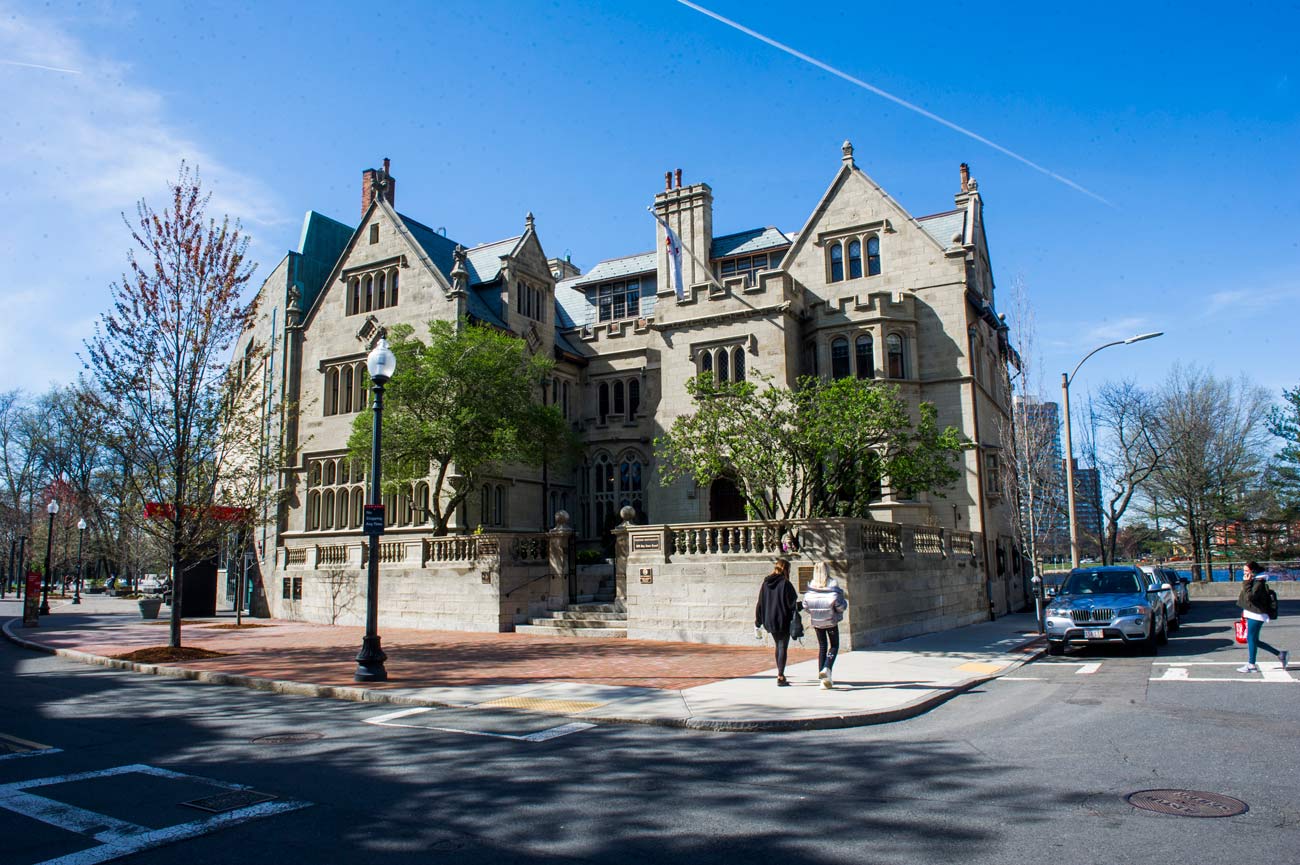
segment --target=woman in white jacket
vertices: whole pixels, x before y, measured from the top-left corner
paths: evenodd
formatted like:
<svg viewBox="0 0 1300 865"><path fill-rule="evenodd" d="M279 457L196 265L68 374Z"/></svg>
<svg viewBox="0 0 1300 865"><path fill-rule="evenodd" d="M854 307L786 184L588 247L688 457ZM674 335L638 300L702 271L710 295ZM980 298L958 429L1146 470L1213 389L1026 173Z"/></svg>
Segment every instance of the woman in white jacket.
<svg viewBox="0 0 1300 865"><path fill-rule="evenodd" d="M803 599L804 609L809 612L812 625L817 637L819 653L819 676L822 688L829 689L833 687L832 670L839 648L839 624L847 607L847 601L844 593L835 580L830 577L827 566L823 561L814 565L813 575Z"/></svg>

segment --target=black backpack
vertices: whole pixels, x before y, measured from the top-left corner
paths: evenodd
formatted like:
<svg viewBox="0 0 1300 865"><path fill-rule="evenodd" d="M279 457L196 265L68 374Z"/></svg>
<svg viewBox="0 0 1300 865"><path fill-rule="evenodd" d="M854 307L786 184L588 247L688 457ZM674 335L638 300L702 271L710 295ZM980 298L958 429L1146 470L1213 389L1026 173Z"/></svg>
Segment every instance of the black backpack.
<svg viewBox="0 0 1300 865"><path fill-rule="evenodd" d="M1268 589L1267 596L1267 613L1270 619L1278 619L1278 594L1272 589Z"/></svg>

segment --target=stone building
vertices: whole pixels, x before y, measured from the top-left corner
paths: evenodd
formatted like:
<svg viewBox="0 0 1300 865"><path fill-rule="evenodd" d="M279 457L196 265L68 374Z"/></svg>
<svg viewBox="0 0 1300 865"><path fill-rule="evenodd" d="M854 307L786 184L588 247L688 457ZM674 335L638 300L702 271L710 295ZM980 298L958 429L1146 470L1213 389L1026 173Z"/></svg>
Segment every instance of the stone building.
<svg viewBox="0 0 1300 865"><path fill-rule="evenodd" d="M586 443L585 463L566 475L518 466L481 479L453 524L460 532L535 533L549 530L556 511L570 512L580 543L607 543L623 508L632 507L638 525L744 520L736 489L724 479L702 489L688 481L660 485L651 441L691 408L685 381L703 370L732 380L760 373L786 385L804 374L874 378L896 384L909 403L932 402L941 425L955 425L977 446L964 454L961 481L941 494L910 494L884 483L871 513L875 520L970 533L987 609L1000 613L1022 605L1014 509L1003 474L1010 466L1007 328L997 314L981 193L963 164L952 208L915 218L858 167L846 141L828 188L802 226L757 226L715 235L712 188L704 182L683 186L681 171L669 173L649 204L681 239L684 294L679 300L669 283L665 228L646 217L646 252L601 261L585 271L547 252L531 213L519 233L491 243L466 246L396 210L396 184L388 161L363 173L360 215L355 226L308 212L299 249L288 254L262 286L259 321L235 349L242 375L262 375L266 441L284 441L297 453L291 465L267 469L287 495L279 514L267 513L256 539L265 596L276 615L308 615L299 569L361 572L363 482L343 459L353 418L368 407L365 357L380 330L405 322L420 332L431 318L475 320L517 334L556 362L542 398L557 405ZM424 568L435 554L425 521L429 485L420 483L405 496L388 500L386 543L422 544L409 569ZM522 619L502 608L500 627Z"/></svg>

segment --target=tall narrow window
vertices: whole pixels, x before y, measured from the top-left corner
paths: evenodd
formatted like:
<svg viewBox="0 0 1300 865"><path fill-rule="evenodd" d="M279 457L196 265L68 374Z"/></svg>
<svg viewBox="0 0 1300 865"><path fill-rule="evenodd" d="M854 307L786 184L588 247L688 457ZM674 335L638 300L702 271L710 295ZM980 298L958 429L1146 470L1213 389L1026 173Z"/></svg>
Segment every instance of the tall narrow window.
<svg viewBox="0 0 1300 865"><path fill-rule="evenodd" d="M334 524L335 506L335 491L327 489L322 496L321 505L321 528L328 530L333 528Z"/></svg>
<svg viewBox="0 0 1300 865"><path fill-rule="evenodd" d="M702 353L701 364L701 372L708 373L712 373L713 369L713 359L712 352L706 351Z"/></svg>
<svg viewBox="0 0 1300 865"><path fill-rule="evenodd" d="M830 282L842 281L844 277L843 254L843 247L838 241L831 245L829 254L830 260Z"/></svg>
<svg viewBox="0 0 1300 865"><path fill-rule="evenodd" d="M351 365L345 365L342 370L343 387L343 397L341 401L341 408L344 413L348 413L354 410L354 391L353 368Z"/></svg>
<svg viewBox="0 0 1300 865"><path fill-rule="evenodd" d="M639 380L633 378L628 381L628 418L635 418L639 412L640 395L640 389Z"/></svg>
<svg viewBox="0 0 1300 865"><path fill-rule="evenodd" d="M734 382L741 382L745 381L745 362L743 348L737 347L732 349L732 374Z"/></svg>
<svg viewBox="0 0 1300 865"><path fill-rule="evenodd" d="M718 351L716 359L717 380L720 382L725 382L729 381L729 364L728 351L723 349Z"/></svg>
<svg viewBox="0 0 1300 865"><path fill-rule="evenodd" d="M369 228L369 244L377 244L379 241L379 224L372 224Z"/></svg>
<svg viewBox="0 0 1300 865"><path fill-rule="evenodd" d="M389 306L395 306L398 304L398 280L399 276L397 271L393 271L391 274L389 290Z"/></svg>
<svg viewBox="0 0 1300 865"><path fill-rule="evenodd" d="M613 414L616 416L622 416L626 413L624 383L620 380L613 383Z"/></svg>
<svg viewBox="0 0 1300 865"><path fill-rule="evenodd" d="M836 337L831 344L831 370L832 378L837 379L848 377L850 373L849 342L845 337Z"/></svg>
<svg viewBox="0 0 1300 865"><path fill-rule="evenodd" d="M855 344L856 374L857 378L874 378L875 374L874 365L874 352L873 337L864 334L857 337Z"/></svg>
<svg viewBox="0 0 1300 865"><path fill-rule="evenodd" d="M328 370L326 375L325 404L324 408L326 415L335 415L338 411L339 379L339 371L337 366Z"/></svg>
<svg viewBox="0 0 1300 865"><path fill-rule="evenodd" d="M599 422L604 423L609 413L609 388L607 383L602 382L599 386L598 391L598 408Z"/></svg>
<svg viewBox="0 0 1300 865"><path fill-rule="evenodd" d="M879 275L881 272L880 249L879 237L872 236L867 242L868 275Z"/></svg>
<svg viewBox="0 0 1300 865"><path fill-rule="evenodd" d="M903 338L898 334L891 334L887 337L888 369L888 375L892 378L906 378L906 370Z"/></svg>
<svg viewBox="0 0 1300 865"><path fill-rule="evenodd" d="M385 273L381 272L376 276L376 309L382 309L385 307L386 295L386 277Z"/></svg>
<svg viewBox="0 0 1300 865"><path fill-rule="evenodd" d="M852 279L860 278L862 274L861 247L861 241L854 240L849 243L848 254L849 278Z"/></svg>
<svg viewBox="0 0 1300 865"><path fill-rule="evenodd" d="M564 381L562 384L562 404L563 416L567 419L570 415L569 405L570 385L568 381Z"/></svg>
<svg viewBox="0 0 1300 865"><path fill-rule="evenodd" d="M373 278L367 275L364 279L364 311L369 312L374 309L374 293Z"/></svg>
<svg viewBox="0 0 1300 865"><path fill-rule="evenodd" d="M481 488L480 509L480 523L484 525L491 525L490 510L490 487L486 484Z"/></svg>
<svg viewBox="0 0 1300 865"><path fill-rule="evenodd" d="M360 292L360 279L353 278L350 283L350 287L348 315L357 314L360 310L361 297Z"/></svg>
<svg viewBox="0 0 1300 865"><path fill-rule="evenodd" d="M360 411L364 410L366 402L366 394L369 387L368 370L364 362L360 362L354 366L354 380L356 383L356 396L352 411Z"/></svg>
<svg viewBox="0 0 1300 865"><path fill-rule="evenodd" d="M503 527L506 523L505 487L501 485L497 485L495 489L495 499L493 512L495 524Z"/></svg>

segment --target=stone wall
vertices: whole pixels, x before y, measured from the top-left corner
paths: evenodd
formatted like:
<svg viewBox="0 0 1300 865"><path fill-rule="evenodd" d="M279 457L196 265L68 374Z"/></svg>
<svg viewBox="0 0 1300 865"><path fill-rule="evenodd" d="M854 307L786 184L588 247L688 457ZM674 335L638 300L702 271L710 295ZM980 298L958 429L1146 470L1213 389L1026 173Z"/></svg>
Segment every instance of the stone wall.
<svg viewBox="0 0 1300 865"><path fill-rule="evenodd" d="M805 587L815 562L824 560L848 596L850 605L840 630L848 648L862 648L884 641L961 626L988 619L988 606L978 554L981 547L978 536L936 528L879 523L862 520L802 521L779 527L753 523L634 526L621 531L619 544L626 553L626 600L629 638L746 645L754 643L753 612L761 580L770 572L773 558L788 548L796 587Z"/></svg>

